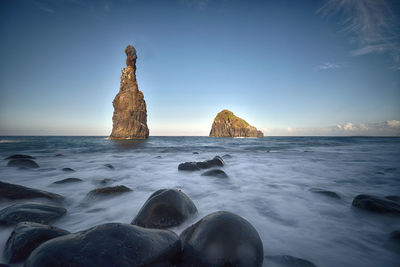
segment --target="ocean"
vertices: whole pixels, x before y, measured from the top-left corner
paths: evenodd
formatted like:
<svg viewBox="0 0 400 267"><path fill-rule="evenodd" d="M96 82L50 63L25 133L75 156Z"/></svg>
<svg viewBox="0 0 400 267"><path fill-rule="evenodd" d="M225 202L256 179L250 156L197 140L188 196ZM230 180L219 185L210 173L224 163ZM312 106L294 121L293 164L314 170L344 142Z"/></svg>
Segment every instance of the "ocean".
<svg viewBox="0 0 400 267"><path fill-rule="evenodd" d="M146 140L130 141L109 140L105 137L14 137L0 137L0 157L5 158L13 154L27 154L35 157L41 168L22 170L7 166L7 160L2 160L0 166L0 180L53 192L67 197L66 203L67 215L56 221L54 225L73 232L83 230L96 225L111 222L130 223L146 200L154 191L164 188L178 188L188 195L198 208L198 215L178 227L170 229L178 234L190 225L211 212L222 210L233 212L245 218L255 227L262 239L265 255L290 255L308 260L321 267L354 266L372 267L387 266L400 266L400 256L383 247L391 231L400 230L400 218L374 214L352 207L352 199L359 194L368 194L380 196L400 195L400 138L370 137L269 137L257 139L241 139L198 137L151 137ZM199 175L202 171L188 172L178 171L178 165L183 162L210 159L217 155L223 156L226 164L223 169L230 178L224 179ZM90 190L104 186L125 185L134 191L97 201L87 201L86 195ZM341 200L310 191L311 187L337 192ZM12 228L0 228L0 248L1 252ZM68 177L80 178L84 182L56 185L51 183ZM0 209L15 202L0 201ZM61 168L72 168L76 172L64 172ZM112 164L114 169L107 168L104 164Z"/></svg>

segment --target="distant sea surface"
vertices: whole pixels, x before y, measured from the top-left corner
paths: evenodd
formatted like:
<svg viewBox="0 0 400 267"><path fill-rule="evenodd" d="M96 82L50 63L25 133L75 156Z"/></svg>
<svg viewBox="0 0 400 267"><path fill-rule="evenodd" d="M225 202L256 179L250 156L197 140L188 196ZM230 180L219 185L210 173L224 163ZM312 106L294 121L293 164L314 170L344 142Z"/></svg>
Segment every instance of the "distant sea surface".
<svg viewBox="0 0 400 267"><path fill-rule="evenodd" d="M109 140L105 137L0 137L0 155L3 159L13 154L26 154L36 157L35 161L40 165L39 169L21 170L7 166L7 160L0 160L0 180L57 193L67 197L66 207L68 214L53 224L74 233L105 222L130 223L146 200L154 191L164 188L178 188L188 195L198 208L199 214L179 227L171 229L179 234L185 228L209 213L220 210L230 211L247 219L257 230L263 241L265 255L289 255L306 259L321 267L356 266L368 267L387 266L400 266L400 256L383 247L391 231L400 230L400 219L366 212L350 206L353 199L357 194L370 194L379 196L400 195L400 138L356 137L268 137L260 139L240 139L197 137L153 137L139 141L121 141ZM200 161L227 154L224 170L228 175L229 179L201 176L202 171L190 172L178 171L178 164L188 161ZM125 185L134 191L122 195L88 203L83 200L90 190L103 186L101 180L109 178L107 186ZM319 188L336 192L342 199L337 199L311 192L310 188ZM0 228L0 250L2 250L12 228ZM81 178L84 182L55 185L51 183L70 177ZM2 209L12 203L2 201L0 205ZM61 168L72 168L76 172L64 172ZM107 168L104 164L112 164L116 169Z"/></svg>

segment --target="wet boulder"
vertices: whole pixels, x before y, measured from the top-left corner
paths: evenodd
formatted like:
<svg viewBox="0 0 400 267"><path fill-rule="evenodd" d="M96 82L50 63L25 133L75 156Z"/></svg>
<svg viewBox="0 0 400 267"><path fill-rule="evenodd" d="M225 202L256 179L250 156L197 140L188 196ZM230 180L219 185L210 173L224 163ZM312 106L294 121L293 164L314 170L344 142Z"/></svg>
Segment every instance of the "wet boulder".
<svg viewBox="0 0 400 267"><path fill-rule="evenodd" d="M74 172L75 170L71 168L62 168L62 171L69 172Z"/></svg>
<svg viewBox="0 0 400 267"><path fill-rule="evenodd" d="M382 214L392 215L396 216L400 216L400 204L394 201L384 198L376 197L378 196L364 195L363 194L355 197L352 203L352 205L358 208L370 211L371 212Z"/></svg>
<svg viewBox="0 0 400 267"><path fill-rule="evenodd" d="M41 244L51 239L64 235L69 234L69 232L56 227L37 223L29 222L19 222L16 226L7 241L4 252L4 256L8 262L12 263L24 260L29 256L31 252Z"/></svg>
<svg viewBox="0 0 400 267"><path fill-rule="evenodd" d="M65 178L67 179L63 179L55 182L52 184L61 184L72 183L81 182L84 180L77 178Z"/></svg>
<svg viewBox="0 0 400 267"><path fill-rule="evenodd" d="M0 198L13 199L24 199L43 198L48 199L59 202L63 200L64 198L63 196L53 193L41 190L31 188L9 183L3 182L0 181Z"/></svg>
<svg viewBox="0 0 400 267"><path fill-rule="evenodd" d="M0 225L11 225L16 224L20 222L26 221L47 224L61 217L66 214L67 210L60 206L51 205L42 203L28 202L30 203L23 203L15 204L1 210L0 211Z"/></svg>
<svg viewBox="0 0 400 267"><path fill-rule="evenodd" d="M342 199L341 198L336 192L331 191L318 188L311 188L310 191L311 192L318 194L319 194L329 197L338 199Z"/></svg>
<svg viewBox="0 0 400 267"><path fill-rule="evenodd" d="M400 231L395 231L391 232L387 241L384 246L385 247L390 250L396 253L399 253L400 255Z"/></svg>
<svg viewBox="0 0 400 267"><path fill-rule="evenodd" d="M111 164L104 164L104 166L112 170L114 170L115 169L113 165Z"/></svg>
<svg viewBox="0 0 400 267"><path fill-rule="evenodd" d="M278 255L274 256L265 256L264 261L264 266L273 267L315 267L317 266L312 263L304 259L299 258L287 255Z"/></svg>
<svg viewBox="0 0 400 267"><path fill-rule="evenodd" d="M228 178L228 176L223 170L217 169L212 169L214 170L210 170L205 172L200 175L203 176L211 176L221 178Z"/></svg>
<svg viewBox="0 0 400 267"><path fill-rule="evenodd" d="M39 168L39 166L36 162L31 159L27 159L23 158L21 159L13 159L8 162L7 166L10 167L27 168Z"/></svg>
<svg viewBox="0 0 400 267"><path fill-rule="evenodd" d="M130 192L133 190L123 185L117 185L119 186L106 187L98 188L91 191L87 194L88 199L89 198L104 197L118 195L124 193Z"/></svg>
<svg viewBox="0 0 400 267"><path fill-rule="evenodd" d="M392 195L388 196L385 196L385 198L390 200L392 201L396 201L394 202L400 203L400 196L398 195Z"/></svg>
<svg viewBox="0 0 400 267"><path fill-rule="evenodd" d="M223 211L219 211L211 214L202 219L182 232L181 236L182 248L182 260L183 266L236 266L241 267L262 266L263 260L263 245L259 235L255 229L248 221L241 217L232 213Z"/></svg>
<svg viewBox="0 0 400 267"><path fill-rule="evenodd" d="M131 223L132 224L148 228L155 228L162 229L180 225L184 221L197 212L197 208L189 197L180 190L172 189L162 189L153 193L148 199Z"/></svg>
<svg viewBox="0 0 400 267"><path fill-rule="evenodd" d="M63 266L86 267L102 267L117 266L121 267L142 266L162 266L164 267L173 266L180 252L180 242L176 234L167 230L148 229L127 224L117 223L109 223L94 227L84 231L59 237L48 241L37 248L33 251L25 263L24 267L44 267Z"/></svg>
<svg viewBox="0 0 400 267"><path fill-rule="evenodd" d="M34 159L36 158L29 155L21 154L15 154L6 158L5 159L5 160L16 159Z"/></svg>
<svg viewBox="0 0 400 267"><path fill-rule="evenodd" d="M223 160L220 156L215 156L213 159L200 162L187 162L179 164L178 169L178 170L187 171L194 171L204 169L208 169L214 167L221 167L225 164Z"/></svg>

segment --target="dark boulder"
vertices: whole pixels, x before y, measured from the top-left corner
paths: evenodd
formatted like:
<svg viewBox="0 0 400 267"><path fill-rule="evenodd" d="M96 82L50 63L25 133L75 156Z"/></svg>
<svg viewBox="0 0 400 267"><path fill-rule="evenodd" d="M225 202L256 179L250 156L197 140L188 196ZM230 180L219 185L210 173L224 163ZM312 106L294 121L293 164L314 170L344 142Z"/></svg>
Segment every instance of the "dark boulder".
<svg viewBox="0 0 400 267"><path fill-rule="evenodd" d="M316 267L316 265L306 260L299 258L291 256L285 255L278 255L276 256L266 256L264 259L264 266L273 267Z"/></svg>
<svg viewBox="0 0 400 267"><path fill-rule="evenodd" d="M5 258L11 263L21 261L26 259L30 254L33 250L41 244L51 239L64 235L69 234L69 232L56 227L47 225L30 222L19 222L16 226L8 239L5 247L4 254Z"/></svg>
<svg viewBox="0 0 400 267"><path fill-rule="evenodd" d="M179 164L178 169L178 170L189 171L193 171L202 169L206 169L214 167L220 167L224 166L224 162L222 158L219 156L217 156L213 158L213 159L200 162L187 162Z"/></svg>
<svg viewBox="0 0 400 267"><path fill-rule="evenodd" d="M53 183L54 184L61 184L70 183L81 182L84 180L77 178L65 178L67 179L60 180Z"/></svg>
<svg viewBox="0 0 400 267"><path fill-rule="evenodd" d="M34 161L30 159L13 159L9 161L7 165L9 167L30 168L39 168L39 165Z"/></svg>
<svg viewBox="0 0 400 267"><path fill-rule="evenodd" d="M384 246L388 249L396 253L399 253L400 255L400 231L393 231L392 233L391 231L389 238L385 244Z"/></svg>
<svg viewBox="0 0 400 267"><path fill-rule="evenodd" d="M175 262L180 252L180 242L175 233L165 230L147 229L140 227L127 224L115 223L109 223L94 227L84 231L67 235L50 240L43 244L33 251L25 263L24 267L49 267L60 266L65 267L69 266L80 267L104 267L117 266L121 267L144 266L157 266L161 267L175 266Z"/></svg>
<svg viewBox="0 0 400 267"><path fill-rule="evenodd" d="M370 211L375 213L391 215L400 216L400 204L397 203L388 199L382 198L376 196L364 195L363 194L355 197L352 203L352 205L358 208Z"/></svg>
<svg viewBox="0 0 400 267"><path fill-rule="evenodd" d="M44 198L49 199L55 201L61 201L65 198L63 196L53 193L36 189L26 187L19 185L12 184L0 181L0 198L13 199L23 199Z"/></svg>
<svg viewBox="0 0 400 267"><path fill-rule="evenodd" d="M113 165L111 164L104 164L104 166L110 169L114 170L115 169Z"/></svg>
<svg viewBox="0 0 400 267"><path fill-rule="evenodd" d="M239 216L229 212L221 211L210 214L185 230L180 236L182 244L182 260L183 266L242 266L246 267L257 266L262 266L263 260L263 245L259 235L253 226L246 220Z"/></svg>
<svg viewBox="0 0 400 267"><path fill-rule="evenodd" d="M74 172L75 170L71 168L62 168L62 171L69 172Z"/></svg>
<svg viewBox="0 0 400 267"><path fill-rule="evenodd" d="M119 186L108 187L104 187L95 189L89 192L86 197L87 199L91 199L99 197L105 197L118 195L132 191L133 190L123 185L117 185Z"/></svg>
<svg viewBox="0 0 400 267"><path fill-rule="evenodd" d="M10 225L25 221L47 224L61 217L66 214L67 210L61 206L57 206L41 203L28 202L30 203L25 203L15 204L1 210L0 211L0 225Z"/></svg>
<svg viewBox="0 0 400 267"><path fill-rule="evenodd" d="M15 154L6 158L5 159L5 160L16 159L34 159L36 158L29 155L21 154Z"/></svg>
<svg viewBox="0 0 400 267"><path fill-rule="evenodd" d="M197 212L197 208L188 196L179 190L173 189L162 189L155 192L150 196L134 219L131 224L137 225L148 228L157 228L162 229L180 225L184 221Z"/></svg>
<svg viewBox="0 0 400 267"><path fill-rule="evenodd" d="M65 156L63 154L59 153L54 156L58 157Z"/></svg>
<svg viewBox="0 0 400 267"><path fill-rule="evenodd" d="M341 199L341 197L335 192L322 189L318 188L311 188L310 191L314 193L320 194L328 197L339 199Z"/></svg>
<svg viewBox="0 0 400 267"><path fill-rule="evenodd" d="M212 169L214 170L210 170L205 172L200 175L203 176L212 176L220 178L228 178L228 176L223 170L217 169Z"/></svg>

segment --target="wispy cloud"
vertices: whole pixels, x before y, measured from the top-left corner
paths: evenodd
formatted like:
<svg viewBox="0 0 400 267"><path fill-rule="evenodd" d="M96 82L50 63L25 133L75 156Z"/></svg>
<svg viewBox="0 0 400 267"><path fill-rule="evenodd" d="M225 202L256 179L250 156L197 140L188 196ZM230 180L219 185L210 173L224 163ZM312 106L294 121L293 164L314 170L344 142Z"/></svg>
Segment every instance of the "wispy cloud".
<svg viewBox="0 0 400 267"><path fill-rule="evenodd" d="M49 5L45 3L40 1L34 1L35 6L39 9L45 12L50 13L55 13L56 11L52 8L48 6Z"/></svg>
<svg viewBox="0 0 400 267"><path fill-rule="evenodd" d="M340 68L340 65L334 63L326 62L324 63L319 66L318 65L318 69L323 70L332 69L336 69Z"/></svg>
<svg viewBox="0 0 400 267"><path fill-rule="evenodd" d="M365 136L400 136L400 120L388 120L388 121L373 123L355 123L349 122L338 124L334 126L301 128L294 128L290 127L282 128L264 128L262 129L265 135L276 136L332 136L352 136L356 135Z"/></svg>
<svg viewBox="0 0 400 267"><path fill-rule="evenodd" d="M374 53L390 53L395 61L400 61L400 32L398 31L399 21L398 14L393 13L390 7L387 0L325 0L325 4L316 12L325 16L333 15L341 15L342 20L338 22L343 26L343 30L349 37L350 41L358 47L349 53L353 56L359 56Z"/></svg>

